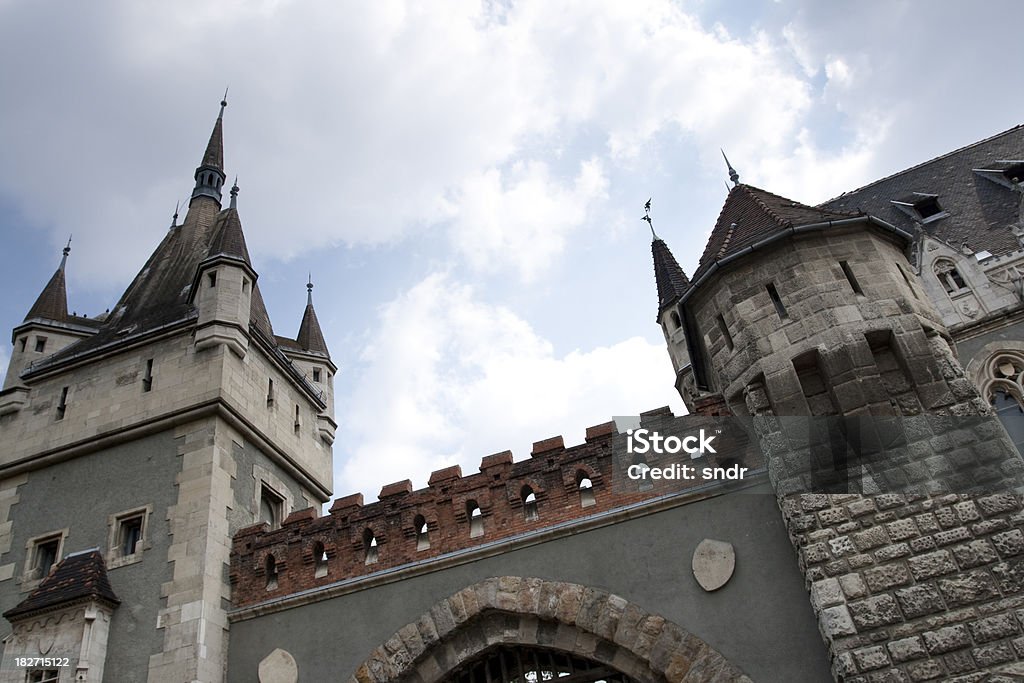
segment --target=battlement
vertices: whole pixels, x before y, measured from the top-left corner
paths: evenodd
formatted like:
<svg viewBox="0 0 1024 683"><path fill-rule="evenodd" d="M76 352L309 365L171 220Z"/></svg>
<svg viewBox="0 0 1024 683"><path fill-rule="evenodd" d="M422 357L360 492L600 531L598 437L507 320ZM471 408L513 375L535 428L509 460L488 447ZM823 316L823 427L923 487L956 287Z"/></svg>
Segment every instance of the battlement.
<svg viewBox="0 0 1024 683"><path fill-rule="evenodd" d="M463 475L458 465L432 472L426 488L415 490L408 479L383 486L376 502L364 505L362 493L335 499L327 515L318 518L313 508L291 513L279 529L270 530L265 523L244 528L233 539L231 568L232 600L237 608L306 590L463 551L515 537L542 533L554 527L697 486L708 487L707 482L651 481L642 486L612 485L616 466L612 455L625 453L626 435L618 432L613 421L587 428L584 443L566 447L562 435L534 442L530 458L516 463L510 450L482 457L479 473ZM711 424L712 418L698 414L677 418L667 407L641 414L641 425L651 430L694 429ZM719 464L723 456L708 456L709 465Z"/></svg>

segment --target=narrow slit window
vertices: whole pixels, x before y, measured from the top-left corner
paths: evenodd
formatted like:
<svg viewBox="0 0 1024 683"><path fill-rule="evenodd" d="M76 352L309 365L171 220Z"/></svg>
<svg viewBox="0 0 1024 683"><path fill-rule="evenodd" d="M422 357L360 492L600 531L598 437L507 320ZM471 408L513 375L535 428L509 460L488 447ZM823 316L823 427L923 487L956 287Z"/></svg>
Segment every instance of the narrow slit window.
<svg viewBox="0 0 1024 683"><path fill-rule="evenodd" d="M854 293L859 295L863 295L863 292L854 274L847 261L840 261L840 266Z"/></svg>
<svg viewBox="0 0 1024 683"><path fill-rule="evenodd" d="M208 273L208 281L211 288L216 286L216 271Z"/></svg>
<svg viewBox="0 0 1024 683"><path fill-rule="evenodd" d="M278 586L278 573L275 559L273 555L267 555L265 563L266 583L266 590L269 591L276 589Z"/></svg>
<svg viewBox="0 0 1024 683"><path fill-rule="evenodd" d="M429 528L424 516L422 515L417 515L414 520L414 526L416 530L416 547L417 551L422 551L430 548L429 532Z"/></svg>
<svg viewBox="0 0 1024 683"><path fill-rule="evenodd" d="M65 416L67 407L67 400L69 388L63 386L57 408L56 420L63 420Z"/></svg>
<svg viewBox="0 0 1024 683"><path fill-rule="evenodd" d="M35 340L35 350L38 354L44 352L46 346L47 338L42 336L37 336Z"/></svg>
<svg viewBox="0 0 1024 683"><path fill-rule="evenodd" d="M479 537L484 535L484 526L482 512L478 504L474 501L468 501L466 505L467 511L467 516L470 521L470 537L473 538Z"/></svg>
<svg viewBox="0 0 1024 683"><path fill-rule="evenodd" d="M592 481L582 470L577 475L579 493L580 497L580 507L588 507L596 504Z"/></svg>
<svg viewBox="0 0 1024 683"><path fill-rule="evenodd" d="M314 578L321 578L327 576L328 572L328 556L323 543L317 542L314 546L313 550L314 562Z"/></svg>
<svg viewBox="0 0 1024 683"><path fill-rule="evenodd" d="M364 541L365 559L364 563L367 565L377 563L379 559L379 551L376 537L370 529L366 529L364 532Z"/></svg>
<svg viewBox="0 0 1024 683"><path fill-rule="evenodd" d="M727 347L730 351L734 349L734 342L723 316L720 313L717 317L717 323Z"/></svg>
<svg viewBox="0 0 1024 683"><path fill-rule="evenodd" d="M299 433L301 427L300 414L300 407L297 403L295 406L294 429L295 434Z"/></svg>
<svg viewBox="0 0 1024 683"><path fill-rule="evenodd" d="M268 407L272 406L274 403L274 383L272 378L268 378L268 385L266 402Z"/></svg>
<svg viewBox="0 0 1024 683"><path fill-rule="evenodd" d="M771 299L777 313L780 319L788 319L788 313L774 284L769 282L766 286L767 291Z"/></svg>
<svg viewBox="0 0 1024 683"><path fill-rule="evenodd" d="M146 362L145 372L142 385L144 392L149 392L152 390L153 378L153 366L154 360L149 358Z"/></svg>
<svg viewBox="0 0 1024 683"><path fill-rule="evenodd" d="M314 368L312 371L312 378L314 382L321 382L321 368Z"/></svg>
<svg viewBox="0 0 1024 683"><path fill-rule="evenodd" d="M521 491L521 496L523 504L524 516L527 521L533 521L539 519L539 514L536 496L531 487L527 485Z"/></svg>

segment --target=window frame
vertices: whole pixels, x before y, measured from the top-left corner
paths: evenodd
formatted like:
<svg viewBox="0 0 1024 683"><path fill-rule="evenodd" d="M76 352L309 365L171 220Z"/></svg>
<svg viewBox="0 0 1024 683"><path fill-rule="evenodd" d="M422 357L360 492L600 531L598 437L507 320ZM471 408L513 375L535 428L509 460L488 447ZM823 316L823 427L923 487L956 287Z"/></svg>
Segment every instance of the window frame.
<svg viewBox="0 0 1024 683"><path fill-rule="evenodd" d="M154 507L150 504L144 506L132 508L111 514L108 518L108 531L106 563L108 570L142 561L144 552L152 546L149 537L149 520ZM135 551L127 555L122 552L123 539L122 534L122 527L125 522L141 518L141 525L139 538L136 542Z"/></svg>
<svg viewBox="0 0 1024 683"><path fill-rule="evenodd" d="M26 542L26 553L22 576L21 591L32 591L64 559L65 540L69 533L69 528L57 529L29 538ZM38 552L41 547L53 541L57 541L57 547L54 559L45 575L40 572L38 565L39 556Z"/></svg>

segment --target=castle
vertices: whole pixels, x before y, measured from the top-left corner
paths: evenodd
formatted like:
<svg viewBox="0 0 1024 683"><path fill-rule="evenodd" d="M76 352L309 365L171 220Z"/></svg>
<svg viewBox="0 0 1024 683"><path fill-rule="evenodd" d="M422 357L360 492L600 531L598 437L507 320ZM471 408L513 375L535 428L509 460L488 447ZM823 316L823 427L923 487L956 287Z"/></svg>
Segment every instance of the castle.
<svg viewBox="0 0 1024 683"><path fill-rule="evenodd" d="M611 421L588 428L584 444L566 446L561 436L538 441L525 461L504 452L483 457L478 473L464 475L458 466L436 471L419 491L407 479L384 487L371 505L357 493L334 500L327 515L334 434L333 365L310 295L295 339L274 334L248 253L233 189L224 209L223 101L182 224L175 223L111 312L97 319L68 315L64 259L12 336L14 347L0 402L0 605L7 623L0 682L53 681L457 681L467 683L560 678L569 683L600 681L1008 681L1024 679L1024 503L1019 492L1024 322L1022 298L1024 129L1018 127L813 207L735 181L695 272L687 277L662 238L652 241L658 308L677 388L692 415L678 418L664 408L640 414L640 427L669 434L708 430L725 446L703 462L749 469L744 481L631 481L624 425Z"/></svg>

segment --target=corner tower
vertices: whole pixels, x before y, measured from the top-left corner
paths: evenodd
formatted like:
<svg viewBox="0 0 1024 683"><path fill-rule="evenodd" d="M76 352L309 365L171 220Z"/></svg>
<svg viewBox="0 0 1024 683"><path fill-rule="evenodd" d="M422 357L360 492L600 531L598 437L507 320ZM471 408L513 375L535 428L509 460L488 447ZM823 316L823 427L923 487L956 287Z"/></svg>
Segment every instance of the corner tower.
<svg viewBox="0 0 1024 683"><path fill-rule="evenodd" d="M63 262L14 336L16 352L0 402L0 498L9 502L0 507L0 611L15 620L0 630L29 630L56 643L48 656L71 658L77 680L222 681L227 651L230 539L235 530L263 521L277 528L294 509L318 508L329 499L332 473L333 416L330 395L290 354L335 373L313 314L307 344L275 335L245 238L234 186L230 206L222 209L224 100L198 168L188 212L181 224L153 229L163 238L107 316L93 321L67 314ZM92 576L104 573L118 602L108 600L98 614L109 622L104 643L84 649L88 624L70 633L49 611L68 608L66 603L38 600L54 588L53 576L75 576L86 552ZM37 639L6 638L5 657L28 656ZM36 337L46 337L44 351L32 356Z"/></svg>

